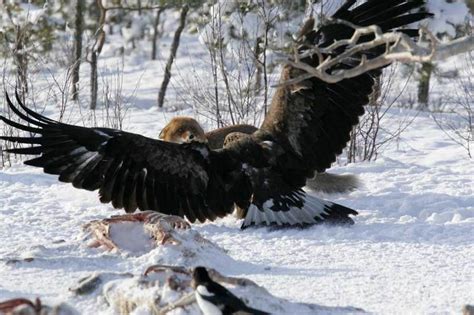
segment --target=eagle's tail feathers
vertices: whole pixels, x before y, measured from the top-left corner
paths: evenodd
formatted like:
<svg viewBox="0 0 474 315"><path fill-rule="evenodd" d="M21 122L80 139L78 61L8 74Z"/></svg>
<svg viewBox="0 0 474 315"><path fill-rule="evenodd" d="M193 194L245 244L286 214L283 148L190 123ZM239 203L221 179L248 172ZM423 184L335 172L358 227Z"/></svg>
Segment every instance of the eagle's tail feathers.
<svg viewBox="0 0 474 315"><path fill-rule="evenodd" d="M299 226L303 227L309 225L324 223L342 225L355 223L349 215L357 215L358 212L342 205L323 200L311 195L306 194L304 200L304 204L301 208L296 206L292 207L287 211L276 211L272 210L273 204L271 201L267 201L259 208L256 204L251 204L248 210L241 228L242 229L255 225L279 226L283 227L288 226Z"/></svg>

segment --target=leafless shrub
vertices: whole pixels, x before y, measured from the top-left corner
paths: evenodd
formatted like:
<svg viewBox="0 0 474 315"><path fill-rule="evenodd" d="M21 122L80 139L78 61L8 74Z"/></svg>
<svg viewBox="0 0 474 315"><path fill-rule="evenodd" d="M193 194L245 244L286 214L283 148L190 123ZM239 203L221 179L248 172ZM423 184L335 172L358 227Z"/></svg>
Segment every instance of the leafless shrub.
<svg viewBox="0 0 474 315"><path fill-rule="evenodd" d="M15 143L12 143L4 141L0 141L0 165L2 168L7 166L11 166L12 162L12 158L11 154L7 153L6 150L11 149L16 147ZM1 134L5 136L19 136L19 131L16 129L4 123L0 122L2 128L0 130ZM12 117L10 110L4 102L2 111L2 115L9 119Z"/></svg>
<svg viewBox="0 0 474 315"><path fill-rule="evenodd" d="M103 100L101 108L103 112L103 121L101 125L111 128L118 129L123 129L123 123L128 110L127 103L128 105L128 99L123 94L123 63L118 71L114 71L114 74L107 77L102 76L103 86L102 96Z"/></svg>
<svg viewBox="0 0 474 315"><path fill-rule="evenodd" d="M191 105L199 115L206 117L219 127L234 124L245 123L258 124L264 116L272 77L270 75L267 58L268 39L264 37L255 41L245 38L233 40L231 45L223 39L232 35L224 34L223 18L221 14L210 15L210 20L201 34L202 40L206 44L207 55L199 61L206 63L202 68L207 72L188 71L185 76L180 73L179 84L188 91L189 99L183 99L184 103ZM272 23L268 12L262 9L259 13L259 17L265 25ZM241 11L235 18L242 24L245 19ZM219 4L215 7L220 10Z"/></svg>
<svg viewBox="0 0 474 315"><path fill-rule="evenodd" d="M195 110L197 114L205 117L219 127L233 124L246 123L255 125L260 122L264 114L262 103L262 97L256 94L254 88L254 80L256 72L252 65L248 64L246 69L236 69L231 71L226 68L222 67L222 63L218 62L209 61L205 67L206 71L198 71L194 69L191 71L186 71L185 75L181 72L176 75L180 78L177 82L177 96L183 104L189 105ZM227 85L222 78L224 72L227 79ZM244 63L246 61L245 57L241 57ZM186 93L180 93L180 91L185 89ZM212 56L209 60L213 60Z"/></svg>
<svg viewBox="0 0 474 315"><path fill-rule="evenodd" d="M48 52L47 56L51 62L55 64L59 68L72 67L75 61L74 54L74 42L71 37L71 34L65 31L61 31L63 32L58 32L57 37L53 45L53 49Z"/></svg>
<svg viewBox="0 0 474 315"><path fill-rule="evenodd" d="M98 126L116 129L123 129L125 120L127 116L132 97L133 98L140 83L139 79L132 93L126 96L123 91L124 77L124 60L122 56L121 62L112 68L103 67L98 75L101 82L101 91L98 105L96 109L92 110L87 106L80 106L80 118L84 126Z"/></svg>
<svg viewBox="0 0 474 315"><path fill-rule="evenodd" d="M15 158L12 154L6 152L6 150L18 147L18 145L14 143L4 141L0 141L0 167L2 168L7 166L11 166ZM5 58L2 67L2 73L1 90L4 91L10 90L11 88L16 86L16 81L10 74L13 70L11 66L9 66L8 60L9 59ZM0 131L1 135L14 137L19 136L19 130L0 121ZM16 115L12 115L11 111L5 100L1 103L3 105L0 111L1 115L11 120L16 121Z"/></svg>
<svg viewBox="0 0 474 315"><path fill-rule="evenodd" d="M131 95L123 95L123 58L122 63L113 69L104 68L99 74L102 90L99 94L102 98L96 110L90 110L88 105L84 107L77 103L71 103L69 89L72 78L72 67L68 68L64 73L57 73L46 65L40 66L44 71L40 72L34 72L28 76L30 91L27 97L21 94L25 105L40 113L44 111L44 106L57 105L57 115L53 118L61 121L76 124L78 115L84 126L101 126L118 129L122 129L128 110L129 99L135 95L136 87ZM12 73L13 69L7 65L9 59L5 58L0 85L1 91L8 91L11 97L16 85ZM19 156L8 154L5 150L18 147L16 143L0 141L0 167L10 166L12 162L18 160ZM0 121L0 134L6 136L20 136L23 132ZM3 100L0 114L14 121L20 122L19 118L13 114L7 104ZM37 99L48 100L39 107ZM36 82L40 76L44 83L39 86ZM69 106L69 104L78 104L79 106Z"/></svg>
<svg viewBox="0 0 474 315"><path fill-rule="evenodd" d="M395 65L386 70L380 78L375 86L368 105L364 108L366 113L362 116L358 125L354 127L351 133L351 138L346 153L347 162L350 163L361 161L371 161L376 160L382 148L399 138L400 134L413 122L414 117L405 117L398 121L396 128L385 128L383 121L386 116L396 103L402 94L406 89L409 77L397 95L390 95L396 79L397 66Z"/></svg>
<svg viewBox="0 0 474 315"><path fill-rule="evenodd" d="M58 77L50 68L46 69L49 75L48 81L53 83L48 84L48 100L52 100L52 103L56 104L59 108L59 115L57 119L60 121L63 121L66 111L69 100L69 91L72 79L73 74L73 70L72 66L66 68L66 72Z"/></svg>
<svg viewBox="0 0 474 315"><path fill-rule="evenodd" d="M453 141L464 148L468 154L469 158L473 158L474 134L474 53L471 52L465 55L465 66L459 70L459 75L454 80L453 88L449 89L449 94L445 93L442 98L445 104L444 109L442 113L433 113L432 117L443 132Z"/></svg>

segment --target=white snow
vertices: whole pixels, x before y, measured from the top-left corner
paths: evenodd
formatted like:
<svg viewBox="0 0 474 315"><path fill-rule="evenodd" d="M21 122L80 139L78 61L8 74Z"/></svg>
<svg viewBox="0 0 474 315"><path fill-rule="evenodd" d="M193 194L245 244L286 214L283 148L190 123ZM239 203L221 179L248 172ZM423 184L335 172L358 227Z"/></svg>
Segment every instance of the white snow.
<svg viewBox="0 0 474 315"><path fill-rule="evenodd" d="M428 25L429 29L436 34L440 34L445 33L451 37L455 37L456 33L455 25L461 24L465 22L469 19L472 21L472 16L466 17L465 11L466 13L468 10L466 3L462 1L458 0L453 1L441 0L429 0L427 8L429 12L432 12L435 16L434 18L429 20Z"/></svg>
<svg viewBox="0 0 474 315"><path fill-rule="evenodd" d="M275 295L294 302L311 303L333 307L353 306L377 313L459 313L462 305L474 302L474 166L463 148L451 141L438 127L429 115L415 110L391 109L385 119L385 128L397 128L401 120L408 118L413 121L393 144L384 148L377 161L337 166L331 172L357 174L365 185L349 194L319 196L325 199L357 209L360 213L353 227L330 227L318 226L302 229L251 228L244 231L239 230L241 223L232 217L192 226L203 236L228 252L223 256L220 248L204 245L196 250L196 257L182 257L172 247L159 247L142 255L126 255L122 253L108 253L87 247L81 236L83 223L123 213L99 202L97 193L78 190L37 169L17 163L0 171L0 300L18 297L34 298L39 296L46 303L66 302L86 314L99 313L113 313L102 298L73 296L68 289L75 286L79 280L96 272L113 274L122 273L142 274L147 267L156 263L192 266L205 265L216 269L224 275L249 278ZM131 97L124 125L126 130L157 138L160 130L173 115L194 115L190 108L171 113L156 110L155 101L167 55L167 49L159 51L159 60L151 62L138 52L124 66L124 93ZM186 98L187 90L183 78L192 81L194 76L200 76L206 66L206 52L194 35L184 34L173 71L173 76L166 98L171 103L168 108L184 108L192 102ZM100 62L112 68L119 63L119 57L113 57L113 43L104 49ZM67 122L81 124L90 122L75 109L65 115ZM59 109L54 104L37 100L37 104L47 104L46 113L53 118L58 118ZM434 85L438 92L450 90L449 83ZM47 85L46 74L39 74L38 85ZM197 117L207 128L213 126L203 117ZM88 69L85 65L81 70L82 76L88 78ZM160 44L169 46L170 38L165 37Z"/></svg>
<svg viewBox="0 0 474 315"><path fill-rule="evenodd" d="M145 232L143 228L143 224L138 222L122 222L124 223L115 224L111 225L110 232L110 236L118 247L134 253L147 252L153 248L153 241L152 237Z"/></svg>
<svg viewBox="0 0 474 315"><path fill-rule="evenodd" d="M420 113L411 126L402 134L398 147L388 150L375 162L335 167L332 172L358 174L366 186L348 195L324 196L324 198L349 206L360 211L354 226L349 228L317 226L302 230L257 228L240 231L240 223L230 217L211 223L192 225L204 236L224 248L233 259L215 260L216 255L211 253L196 261L179 259L166 249L158 249L138 257L128 257L87 248L80 238L82 224L121 212L99 203L96 193L77 190L70 185L57 182L54 176L42 174L41 170L17 164L0 172L0 259L0 299L40 296L47 301L68 302L86 313L106 307L99 300L90 301L71 297L67 290L79 280L93 272L123 272L142 273L147 266L158 262L171 263L203 264L215 268L224 274L250 278L273 294L297 302L315 303L327 306L356 306L372 312L451 313L459 311L462 305L474 301L474 190L472 161L468 160L462 148L452 143L437 127L433 120ZM133 109L130 119L146 119L152 121L149 110ZM35 258L30 262L7 264L6 259ZM162 113L155 112L155 116L163 126ZM405 112L393 112L394 120Z"/></svg>

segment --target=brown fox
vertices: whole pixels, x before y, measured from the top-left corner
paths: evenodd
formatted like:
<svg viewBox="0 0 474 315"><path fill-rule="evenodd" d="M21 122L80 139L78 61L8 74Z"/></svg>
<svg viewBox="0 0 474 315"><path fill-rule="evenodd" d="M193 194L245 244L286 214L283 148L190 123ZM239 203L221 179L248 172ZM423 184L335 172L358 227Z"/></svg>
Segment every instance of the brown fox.
<svg viewBox="0 0 474 315"><path fill-rule="evenodd" d="M232 133L237 132L250 134L259 129L251 125L243 124L235 125L216 129L206 133L197 121L190 117L179 116L174 118L164 127L159 136L161 140L178 143L184 143L193 141L197 141L207 143L211 149L218 149L223 148L226 136ZM338 175L323 172L325 173L316 173L313 178L307 179L306 186L315 191L327 193L342 193L355 190L360 184L356 175Z"/></svg>
<svg viewBox="0 0 474 315"><path fill-rule="evenodd" d="M159 135L160 139L168 142L181 143L185 143L193 141L207 143L208 141L205 135L204 131L200 125L194 118L188 117L179 116L173 118L162 130Z"/></svg>

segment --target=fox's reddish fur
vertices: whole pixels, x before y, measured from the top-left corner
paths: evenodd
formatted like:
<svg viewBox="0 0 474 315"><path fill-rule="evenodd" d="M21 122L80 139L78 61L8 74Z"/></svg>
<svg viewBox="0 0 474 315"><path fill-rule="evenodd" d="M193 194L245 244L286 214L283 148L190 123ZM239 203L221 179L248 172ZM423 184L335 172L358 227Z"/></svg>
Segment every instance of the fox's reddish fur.
<svg viewBox="0 0 474 315"><path fill-rule="evenodd" d="M207 142L207 139L204 131L198 122L194 119L190 117L184 117L180 116L174 118L164 127L159 136L159 138L165 141L179 143L183 143L192 141Z"/></svg>

